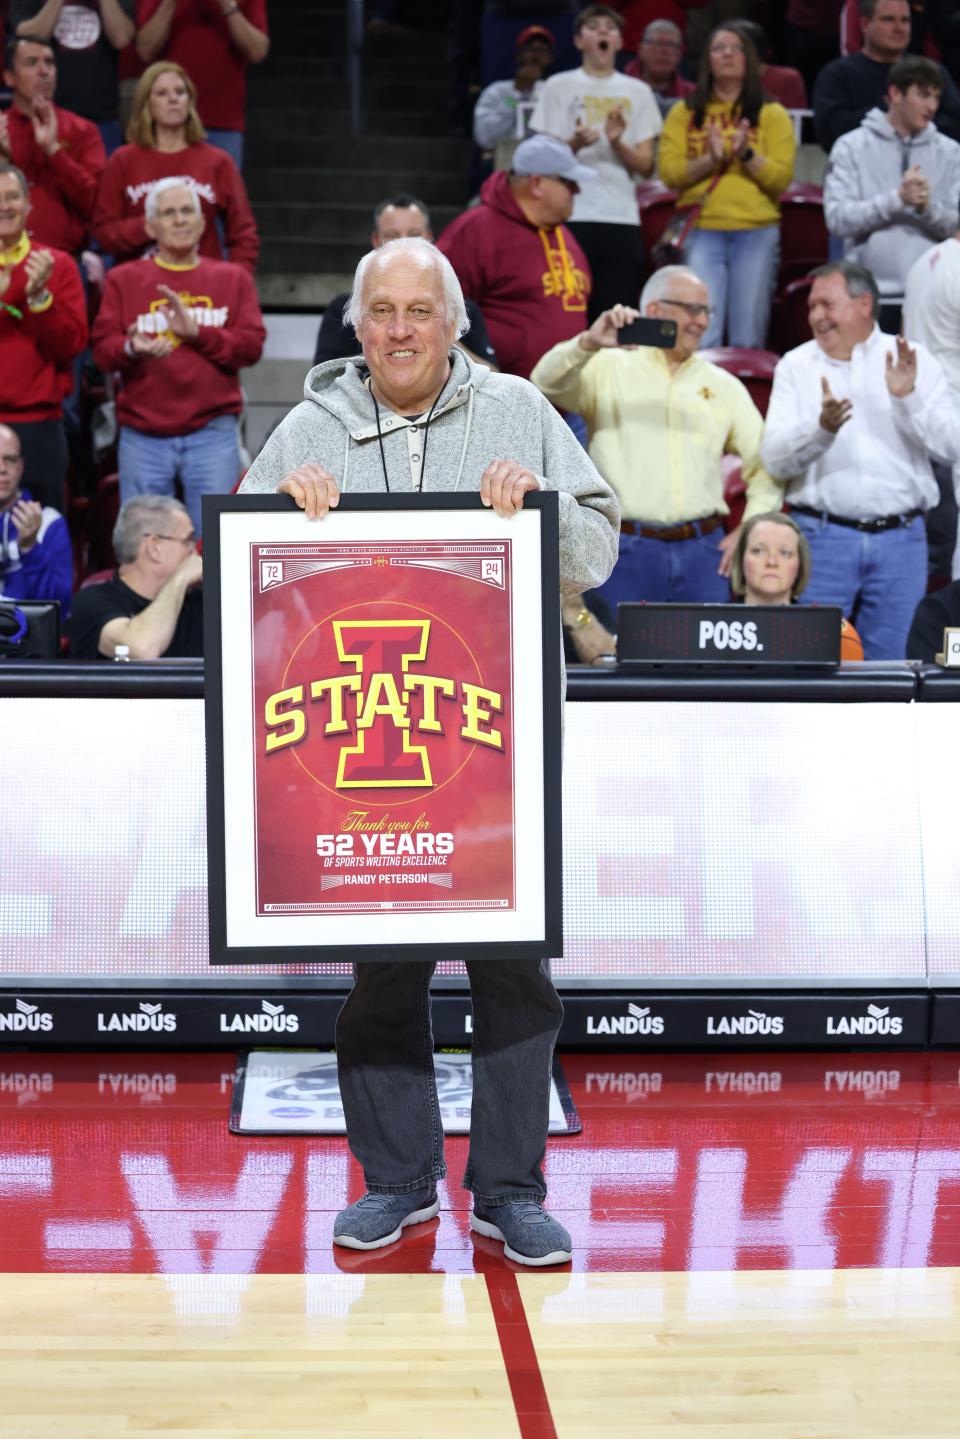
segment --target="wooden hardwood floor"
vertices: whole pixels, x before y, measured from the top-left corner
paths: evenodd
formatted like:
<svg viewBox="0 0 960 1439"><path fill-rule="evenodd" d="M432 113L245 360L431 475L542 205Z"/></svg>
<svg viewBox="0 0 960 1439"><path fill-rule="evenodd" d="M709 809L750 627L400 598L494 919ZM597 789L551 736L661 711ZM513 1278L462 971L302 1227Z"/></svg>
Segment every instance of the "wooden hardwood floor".
<svg viewBox="0 0 960 1439"><path fill-rule="evenodd" d="M0 1384L3 1439L157 1439L316 1439L317 1435L370 1439L437 1439L444 1435L510 1439L521 1434L482 1275L255 1275L231 1285L229 1276L192 1276L186 1290L171 1275L0 1275ZM688 1274L521 1274L518 1283L558 1439L742 1439L930 1439L958 1435L960 1404L960 1269L884 1271L765 1271Z"/></svg>
<svg viewBox="0 0 960 1439"><path fill-rule="evenodd" d="M0 1275L0 1431L6 1439L113 1439L154 1439L160 1434L190 1439L315 1439L320 1435L368 1439L410 1439L447 1434L514 1439L519 1430L484 1280L479 1276L253 1276L227 1292L236 1312L217 1314L226 1276L192 1276L188 1312L178 1312L178 1293L169 1276L139 1275Z"/></svg>

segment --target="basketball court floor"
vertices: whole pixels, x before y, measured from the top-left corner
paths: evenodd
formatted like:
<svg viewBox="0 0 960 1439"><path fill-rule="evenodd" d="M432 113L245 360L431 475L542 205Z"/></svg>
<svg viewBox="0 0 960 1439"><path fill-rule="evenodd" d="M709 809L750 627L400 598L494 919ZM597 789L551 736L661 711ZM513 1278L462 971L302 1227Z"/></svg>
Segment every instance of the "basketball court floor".
<svg viewBox="0 0 960 1439"><path fill-rule="evenodd" d="M574 1234L573 1265L538 1273L504 1262L501 1246L469 1233L467 1196L459 1188L467 1140L448 1138L449 1175L439 1219L410 1231L401 1244L368 1255L332 1247L333 1213L363 1189L343 1138L238 1137L227 1132L234 1064L230 1055L4 1053L0 1058L0 1428L3 1439L157 1439L283 1439L481 1436L485 1439L707 1439L923 1439L960 1433L960 1054L562 1055L583 1132L551 1141L546 1164L551 1208Z"/></svg>

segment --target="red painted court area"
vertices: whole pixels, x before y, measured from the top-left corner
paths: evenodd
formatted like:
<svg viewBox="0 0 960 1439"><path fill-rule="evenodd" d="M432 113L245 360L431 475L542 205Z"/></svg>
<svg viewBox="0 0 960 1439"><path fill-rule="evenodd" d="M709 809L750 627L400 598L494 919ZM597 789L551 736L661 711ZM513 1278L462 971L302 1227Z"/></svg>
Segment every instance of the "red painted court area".
<svg viewBox="0 0 960 1439"><path fill-rule="evenodd" d="M584 1126L581 1135L550 1140L547 1162L550 1208L573 1232L575 1271L653 1271L960 1266L960 1055L887 1053L868 1055L616 1056L564 1055L562 1063ZM329 1240L335 1211L362 1193L362 1180L342 1138L236 1138L227 1129L233 1070L231 1055L98 1055L22 1053L0 1059L0 1271L176 1273L477 1272L505 1268L501 1247L468 1232L468 1196L459 1188L467 1140L447 1138L449 1170L440 1220L411 1231L401 1244L369 1256L334 1249Z"/></svg>
<svg viewBox="0 0 960 1439"><path fill-rule="evenodd" d="M610 1345L623 1349L606 1386L603 1434L620 1435L621 1400L637 1382L637 1348L671 1285L688 1270L685 1312L695 1327L716 1310L725 1325L744 1306L771 1304L772 1327L797 1297L770 1289L771 1270L807 1270L816 1294L834 1271L841 1287L850 1271L880 1271L881 1305L898 1304L910 1322L946 1303L939 1290L914 1301L910 1273L960 1266L960 1054L667 1056L565 1055L561 1061L584 1126L581 1135L551 1140L546 1166L552 1211L571 1229L575 1248L573 1265L538 1275L505 1262L501 1245L469 1233L467 1195L457 1186L466 1158L466 1138L447 1138L449 1176L439 1220L410 1230L398 1245L365 1254L332 1246L334 1212L363 1191L344 1138L239 1138L227 1131L234 1067L228 1054L20 1054L0 1059L0 1271L6 1285L59 1281L70 1305L69 1275L101 1291L109 1278L160 1275L185 1323L235 1324L245 1286L299 1275L314 1312L347 1313L365 1289L375 1310L378 1284L437 1280L423 1314L452 1306L454 1334L468 1285L484 1285L508 1398L520 1439L562 1439L587 1432L582 1386L596 1383ZM705 1370L703 1414L726 1385L739 1393L751 1374L758 1405L772 1389L756 1376L752 1349L732 1381ZM896 1412L882 1431L857 1395L864 1428L809 1428L809 1433L903 1433ZM717 1288L737 1270L746 1284L757 1270L758 1299ZM850 1290L853 1315L875 1303L871 1294ZM413 1333L384 1314L379 1324L387 1335ZM35 1389L28 1385L17 1414L33 1414ZM698 1417L678 1432L718 1433ZM563 1349L571 1322L583 1349ZM669 1407L662 1432L672 1429L678 1410ZM216 1356L230 1355L215 1327ZM69 1391L71 1368L52 1392ZM872 1373L862 1381L864 1396L878 1383ZM50 1299L39 1296L39 1314L50 1314ZM475 1433L486 1432L480 1402ZM150 1307L139 1318L151 1330Z"/></svg>

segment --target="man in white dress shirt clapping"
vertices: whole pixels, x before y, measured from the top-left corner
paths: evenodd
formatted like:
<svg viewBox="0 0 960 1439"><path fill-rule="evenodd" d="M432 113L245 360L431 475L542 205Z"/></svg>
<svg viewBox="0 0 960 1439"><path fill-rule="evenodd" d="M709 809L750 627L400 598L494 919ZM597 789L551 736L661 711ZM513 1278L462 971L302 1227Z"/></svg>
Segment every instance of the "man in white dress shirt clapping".
<svg viewBox="0 0 960 1439"><path fill-rule="evenodd" d="M939 499L931 459L951 464L960 459L960 419L940 363L924 347L882 333L875 322L880 298L871 272L843 260L814 270L808 310L814 339L786 354L777 365L760 458L770 476L787 481L786 502L810 542L814 568L804 601L840 607L857 625L867 660L903 658L911 617L926 589L928 560L924 515Z"/></svg>

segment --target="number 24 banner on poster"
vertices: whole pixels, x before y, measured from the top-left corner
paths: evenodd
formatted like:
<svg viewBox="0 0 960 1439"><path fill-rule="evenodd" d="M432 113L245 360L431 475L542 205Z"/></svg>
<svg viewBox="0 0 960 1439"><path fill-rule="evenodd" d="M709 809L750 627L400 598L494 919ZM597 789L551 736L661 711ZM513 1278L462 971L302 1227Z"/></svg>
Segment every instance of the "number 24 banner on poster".
<svg viewBox="0 0 960 1439"><path fill-rule="evenodd" d="M549 492L527 496L518 514L503 520L472 495L345 496L323 521L311 521L285 496L227 496L204 500L205 636L210 952L214 965L303 959L547 957L561 954L560 755L561 680L558 587L558 496Z"/></svg>

